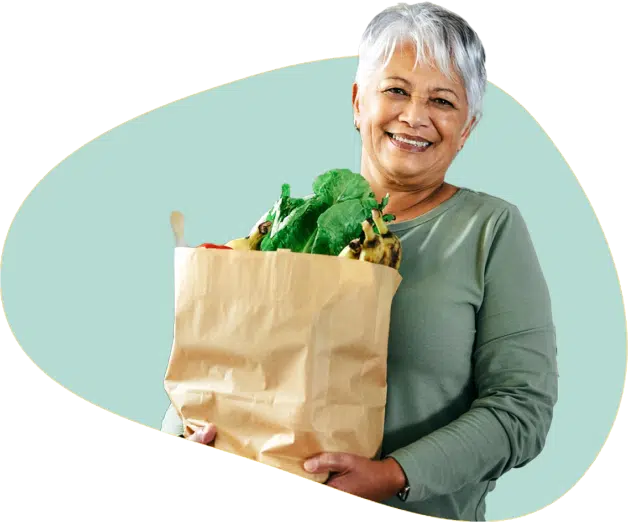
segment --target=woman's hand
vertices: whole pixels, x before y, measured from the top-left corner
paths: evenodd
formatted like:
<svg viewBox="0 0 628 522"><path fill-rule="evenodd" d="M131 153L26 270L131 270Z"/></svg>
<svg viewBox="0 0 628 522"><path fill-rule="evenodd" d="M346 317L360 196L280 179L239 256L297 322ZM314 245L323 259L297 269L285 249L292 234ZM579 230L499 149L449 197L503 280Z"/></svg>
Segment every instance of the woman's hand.
<svg viewBox="0 0 628 522"><path fill-rule="evenodd" d="M216 426L210 423L202 428L197 428L196 431L186 438L186 439L194 442L198 442L202 444L209 445L214 441L216 434Z"/></svg>
<svg viewBox="0 0 628 522"><path fill-rule="evenodd" d="M322 453L304 462L304 469L312 473L331 472L332 474L326 484L337 489L377 502L385 500L397 494L406 484L405 473L399 464L392 458L387 458L378 461L347 453Z"/></svg>

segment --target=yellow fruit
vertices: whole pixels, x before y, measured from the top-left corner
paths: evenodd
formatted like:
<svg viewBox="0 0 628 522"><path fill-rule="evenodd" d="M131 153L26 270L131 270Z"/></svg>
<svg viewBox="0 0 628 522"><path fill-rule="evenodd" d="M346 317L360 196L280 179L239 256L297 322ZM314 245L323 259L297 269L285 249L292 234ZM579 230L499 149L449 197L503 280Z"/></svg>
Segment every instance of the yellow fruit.
<svg viewBox="0 0 628 522"><path fill-rule="evenodd" d="M270 221L266 221L261 223L252 234L246 237L232 240L225 245L235 250L259 250L260 244L264 237L270 230L272 224Z"/></svg>

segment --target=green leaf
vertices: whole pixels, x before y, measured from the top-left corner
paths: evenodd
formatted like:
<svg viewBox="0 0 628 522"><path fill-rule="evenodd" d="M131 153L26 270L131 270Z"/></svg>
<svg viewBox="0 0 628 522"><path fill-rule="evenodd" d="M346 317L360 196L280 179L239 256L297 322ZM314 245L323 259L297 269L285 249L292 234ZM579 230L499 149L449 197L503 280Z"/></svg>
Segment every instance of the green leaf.
<svg viewBox="0 0 628 522"><path fill-rule="evenodd" d="M313 190L316 195L327 202L330 206L343 201L354 199L360 199L371 194L370 186L366 180L359 174L354 173L347 169L335 169L327 172L317 178L313 184Z"/></svg>
<svg viewBox="0 0 628 522"><path fill-rule="evenodd" d="M266 219L272 221L271 233L265 237L260 245L260 250L276 250L275 243L270 237L273 231L281 227L282 223L286 223L287 218L294 211L305 204L306 199L302 198L292 198L290 195L290 184L283 184L281 188L281 196L270 210Z"/></svg>
<svg viewBox="0 0 628 522"><path fill-rule="evenodd" d="M311 253L331 255L338 255L347 244L352 240L360 236L362 229L361 224L366 218L368 214L363 204L356 199L341 202L327 209L319 218L317 222L317 232L311 249Z"/></svg>
<svg viewBox="0 0 628 522"><path fill-rule="evenodd" d="M337 255L353 239L360 237L362 230L361 223L371 216L371 210L376 209L382 210L388 202L388 195L379 203L364 176L347 169L335 169L326 172L317 177L312 185L314 194L306 198L293 198L290 194L290 186L286 184L282 185L281 196L269 213L269 218L273 223L270 232L261 243L261 250L270 251L285 248L295 252L302 252L329 255ZM384 215L384 219L391 219Z"/></svg>
<svg viewBox="0 0 628 522"><path fill-rule="evenodd" d="M388 205L389 199L389 194L385 194L387 195L383 198L381 203L378 208L382 213L383 215L385 207Z"/></svg>
<svg viewBox="0 0 628 522"><path fill-rule="evenodd" d="M268 251L283 248L289 249L294 252L301 252L316 233L317 221L318 217L328 208L327 202L314 198L304 201L304 203L294 208L286 215L279 219L276 218L269 233L262 242L261 246L261 250Z"/></svg>

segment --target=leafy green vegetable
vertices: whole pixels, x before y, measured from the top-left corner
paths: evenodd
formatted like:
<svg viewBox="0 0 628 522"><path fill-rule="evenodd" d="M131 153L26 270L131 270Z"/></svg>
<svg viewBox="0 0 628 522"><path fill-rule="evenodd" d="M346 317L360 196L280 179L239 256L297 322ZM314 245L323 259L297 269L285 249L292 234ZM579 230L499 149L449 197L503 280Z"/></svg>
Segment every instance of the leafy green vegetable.
<svg viewBox="0 0 628 522"><path fill-rule="evenodd" d="M338 255L351 240L360 237L362 230L361 224L366 219L370 219L372 209L383 211L388 202L388 195L381 202L377 201L368 183L362 176L347 169L335 169L324 173L316 178L313 184L313 194L305 198L291 198L289 184L282 185L281 196L267 215L266 219L272 222L271 230L261 243L260 250L269 251L285 248L292 251L328 255ZM394 216L388 214L383 216L385 221L394 221Z"/></svg>

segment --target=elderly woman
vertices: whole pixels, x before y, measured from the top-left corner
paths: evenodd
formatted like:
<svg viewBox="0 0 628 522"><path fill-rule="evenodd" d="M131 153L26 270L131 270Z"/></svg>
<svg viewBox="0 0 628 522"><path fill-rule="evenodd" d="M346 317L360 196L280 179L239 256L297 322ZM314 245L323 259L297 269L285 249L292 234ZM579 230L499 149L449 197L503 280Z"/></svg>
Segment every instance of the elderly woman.
<svg viewBox="0 0 628 522"><path fill-rule="evenodd" d="M484 520L486 495L495 487L495 481L509 469L525 465L542 451L557 397L556 343L549 294L527 228L517 207L501 199L471 189L453 186L445 181L448 169L480 118L486 81L483 46L475 32L458 16L429 2L412 5L401 4L379 13L366 28L359 51L359 63L353 91L354 121L362 140L361 172L378 198L391 194L387 210L398 218L389 228L401 238L404 258L400 269L403 280L393 303L389 343L387 407L383 445L378 460L347 454L316 454L304 464L308 472L332 471L329 485L347 492L424 515L460 520ZM171 408L164 421L164 430L177 433L176 415ZM216 433L212 426L207 432L197 432L190 438L208 444Z"/></svg>

